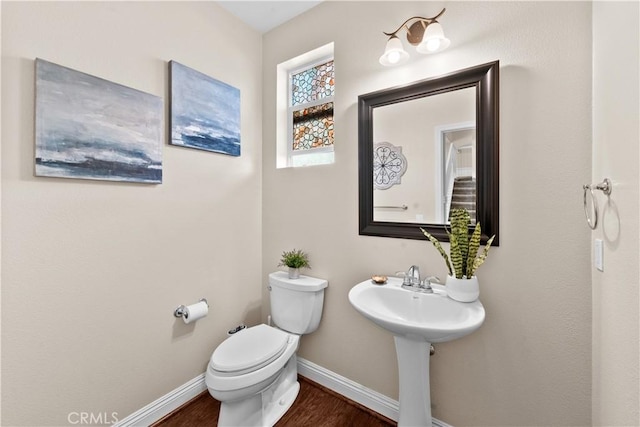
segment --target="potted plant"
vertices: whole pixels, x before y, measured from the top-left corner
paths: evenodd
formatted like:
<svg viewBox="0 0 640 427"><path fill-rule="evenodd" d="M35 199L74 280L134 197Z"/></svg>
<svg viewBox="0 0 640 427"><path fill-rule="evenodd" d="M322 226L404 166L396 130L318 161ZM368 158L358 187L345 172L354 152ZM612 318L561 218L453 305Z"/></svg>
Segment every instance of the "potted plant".
<svg viewBox="0 0 640 427"><path fill-rule="evenodd" d="M450 256L446 253L438 240L425 230L421 228L422 232L432 243L443 257L449 272L446 283L448 295L453 299L463 302L473 302L479 297L479 284L475 274L478 268L484 263L495 235L488 240L482 253L478 255L480 245L481 231L480 222L476 223L473 233L469 236L470 215L466 209L451 209L451 232L447 231L450 243Z"/></svg>
<svg viewBox="0 0 640 427"><path fill-rule="evenodd" d="M285 266L289 268L289 279L295 279L299 278L299 268L311 268L309 263L309 259L308 254L300 250L295 249L291 251L284 251L282 254L279 266Z"/></svg>

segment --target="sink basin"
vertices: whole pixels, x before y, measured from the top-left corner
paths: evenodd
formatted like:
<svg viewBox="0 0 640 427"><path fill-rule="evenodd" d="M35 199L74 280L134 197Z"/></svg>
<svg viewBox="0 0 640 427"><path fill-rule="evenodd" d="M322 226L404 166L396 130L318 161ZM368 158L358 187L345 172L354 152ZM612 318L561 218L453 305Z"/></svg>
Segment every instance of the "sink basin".
<svg viewBox="0 0 640 427"><path fill-rule="evenodd" d="M433 284L434 294L421 293L401 288L402 279L396 278L389 278L386 285L377 285L368 280L360 283L351 289L349 293L349 301L357 311L373 322L397 336L421 338L431 343L445 342L459 338L471 333L481 326L485 317L485 309L479 301L468 303L458 302L449 298L446 293L445 286Z"/></svg>

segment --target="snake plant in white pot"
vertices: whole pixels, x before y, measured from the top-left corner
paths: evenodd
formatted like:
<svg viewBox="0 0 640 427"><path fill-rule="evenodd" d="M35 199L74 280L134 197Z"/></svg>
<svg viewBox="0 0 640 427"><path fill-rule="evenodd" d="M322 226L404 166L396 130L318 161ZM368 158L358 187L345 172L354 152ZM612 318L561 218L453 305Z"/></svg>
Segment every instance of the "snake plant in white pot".
<svg viewBox="0 0 640 427"><path fill-rule="evenodd" d="M446 283L447 293L453 299L463 302L472 302L478 299L479 293L479 284L475 272L484 262L488 254L491 245L495 236L489 238L482 252L478 254L480 246L481 232L480 222L476 223L473 233L469 236L470 215L466 209L452 209L450 217L451 231L447 231L450 243L450 256L446 253L438 240L425 230L421 228L422 232L432 243L443 257L449 272Z"/></svg>

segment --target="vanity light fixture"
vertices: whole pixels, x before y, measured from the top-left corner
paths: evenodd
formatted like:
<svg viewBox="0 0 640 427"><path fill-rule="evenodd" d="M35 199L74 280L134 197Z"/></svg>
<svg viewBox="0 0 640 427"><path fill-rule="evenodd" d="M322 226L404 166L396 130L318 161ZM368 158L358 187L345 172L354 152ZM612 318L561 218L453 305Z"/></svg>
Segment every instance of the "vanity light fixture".
<svg viewBox="0 0 640 427"><path fill-rule="evenodd" d="M384 52L378 61L385 66L392 66L399 65L405 62L409 59L409 55L404 49L402 43L397 34L400 30L405 29L407 33L407 39L410 44L414 46L419 53L428 54L439 52L444 50L450 45L450 40L445 37L441 24L436 20L443 15L446 9L444 7L441 12L435 16L430 18L420 17L412 17L406 20L398 29L390 33L382 32L389 37Z"/></svg>

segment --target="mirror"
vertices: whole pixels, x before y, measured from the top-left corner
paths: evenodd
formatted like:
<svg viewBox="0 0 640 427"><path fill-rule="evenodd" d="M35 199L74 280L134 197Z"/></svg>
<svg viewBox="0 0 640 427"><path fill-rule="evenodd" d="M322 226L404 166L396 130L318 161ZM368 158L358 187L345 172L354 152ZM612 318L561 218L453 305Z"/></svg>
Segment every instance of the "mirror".
<svg viewBox="0 0 640 427"><path fill-rule="evenodd" d="M470 211L472 222L479 221L482 226L482 242L495 234L494 245L498 244L498 163L499 158L498 123L498 107L499 61L493 62L403 86L383 90L359 96L359 218L361 235L422 239L426 239L418 227L424 228L441 241L448 241L446 230L450 208L463 207Z"/></svg>
<svg viewBox="0 0 640 427"><path fill-rule="evenodd" d="M475 191L476 173L474 156L475 150L475 88L464 88L459 90L378 107L373 110L374 177L373 212L373 221L445 224L450 208L465 207L475 220ZM407 159L412 159L410 168Z"/></svg>

